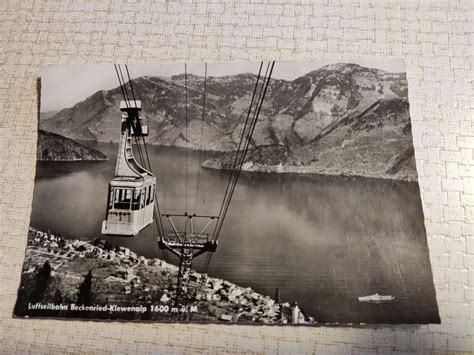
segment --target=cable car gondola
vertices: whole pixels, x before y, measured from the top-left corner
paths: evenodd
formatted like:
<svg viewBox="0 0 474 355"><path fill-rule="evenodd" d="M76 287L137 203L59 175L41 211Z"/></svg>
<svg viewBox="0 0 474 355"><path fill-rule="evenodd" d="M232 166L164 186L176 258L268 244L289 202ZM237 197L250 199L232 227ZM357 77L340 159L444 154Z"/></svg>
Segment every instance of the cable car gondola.
<svg viewBox="0 0 474 355"><path fill-rule="evenodd" d="M134 236L154 221L154 200L156 184L156 177L137 162L134 157L132 150L132 138L148 136L148 127L142 124L138 113L141 109L141 100L126 100L120 102L120 109L123 113L122 120L121 140L120 140L114 177L109 184L106 217L102 224L102 234L128 236Z"/></svg>

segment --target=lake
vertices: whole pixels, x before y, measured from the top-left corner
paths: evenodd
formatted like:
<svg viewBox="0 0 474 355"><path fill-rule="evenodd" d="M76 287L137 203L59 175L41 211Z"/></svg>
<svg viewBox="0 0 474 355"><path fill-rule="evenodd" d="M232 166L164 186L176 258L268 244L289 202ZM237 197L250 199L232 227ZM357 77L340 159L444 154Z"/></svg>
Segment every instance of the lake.
<svg viewBox="0 0 474 355"><path fill-rule="evenodd" d="M318 322L411 323L439 322L418 184L377 179L300 175L286 175L255 173L241 173L219 240L219 244L208 271L209 276L222 278L273 297L278 287L283 301L297 302L305 314L315 317ZM93 239L100 236L101 223L105 216L108 182L113 178L117 146L112 144L97 144L93 146L107 154L111 160L104 162L38 162L31 220L31 225L40 230L56 232L68 238ZM229 172L204 169L200 170L199 190L196 197L197 178L199 167L199 152L170 148L148 146L151 162L158 181L158 198L162 212L183 213L187 203L188 211L200 214L218 214ZM104 237L114 243L134 250L138 254L151 258L162 257L156 242L156 228L150 225L136 237ZM375 304L360 303L357 297L373 294L395 295L395 300L389 303ZM194 265L199 272L205 257L196 258ZM202 161L214 154L202 153Z"/></svg>

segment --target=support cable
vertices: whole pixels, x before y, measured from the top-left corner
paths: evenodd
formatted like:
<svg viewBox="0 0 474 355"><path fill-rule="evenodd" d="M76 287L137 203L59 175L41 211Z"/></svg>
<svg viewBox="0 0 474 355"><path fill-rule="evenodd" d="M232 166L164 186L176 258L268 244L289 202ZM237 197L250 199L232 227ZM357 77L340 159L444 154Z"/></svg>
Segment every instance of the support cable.
<svg viewBox="0 0 474 355"><path fill-rule="evenodd" d="M221 216L228 194L229 188L233 179L234 179L235 169L237 165L237 162L239 154L244 138L252 108L258 86L262 68L264 62L261 62L258 74L257 79L253 92L251 100L244 125L239 143L231 170L224 195L224 197L221 205L220 210L218 215ZM219 218L218 221L219 223ZM217 228L217 223L216 226ZM214 235L213 238L214 240Z"/></svg>
<svg viewBox="0 0 474 355"><path fill-rule="evenodd" d="M247 154L253 133L255 129L258 118L264 99L271 77L274 65L273 61L270 67L270 63L268 63L267 68L255 109L251 122L242 154L241 155L238 163L238 167L235 174L233 175L233 179L229 189L229 193L224 198L223 204L213 236L213 242L216 242L218 238L225 218L234 192L237 181L240 175L241 170ZM268 74L269 66L271 71ZM242 133L245 135L245 132Z"/></svg>
<svg viewBox="0 0 474 355"><path fill-rule="evenodd" d="M237 167L240 166L240 162L244 154L244 150L241 150L242 142L245 141L244 145L244 149L245 149L251 128L251 127L254 122L255 114L255 110L249 126L248 133L247 130L247 123L244 127L239 145L231 171L231 173L221 207L219 214L218 222L216 225L215 232L213 236L213 240L217 240L217 235L220 230L220 226L223 222L223 216L226 206L229 201L230 197L230 191L232 191L232 186L236 183L237 171ZM248 118L251 115L253 107L253 99L249 107L249 111L246 123L248 122ZM257 106L261 96L262 89L260 91L257 101ZM263 78L263 82L265 82L267 72ZM258 81L255 87L256 92L258 88Z"/></svg>
<svg viewBox="0 0 474 355"><path fill-rule="evenodd" d="M213 242L217 242L218 237L230 203L248 149L258 118L268 86L271 76L273 70L274 62L272 63L270 73L267 78L270 63L268 64L259 93L255 108L252 114L253 104L258 87L259 80L263 63L262 61L251 101L251 102L244 127L229 178L225 194L214 233L212 239ZM204 270L201 277L201 281L198 291L200 293L205 281L204 274L207 274L212 259L213 253L208 253L204 265ZM242 144L246 138L242 152L241 150ZM252 118L249 126L249 117L252 115ZM249 127L247 135L247 126Z"/></svg>
<svg viewBox="0 0 474 355"><path fill-rule="evenodd" d="M142 141L144 150L143 154L140 145L140 141L138 137L134 137L137 148L142 166L146 168L148 171L152 172L152 168L145 140L146 139L142 136ZM153 204L154 202L154 208L153 212L159 237L164 239L164 231L161 218L161 215L158 202L156 188L153 192L154 196ZM125 85L125 81L120 67L119 65L117 71L117 65L114 65L119 80L120 86L127 108L130 108L128 100L128 93ZM166 270L167 270L169 286L171 286L172 282L171 273L169 267L169 260L166 249L163 248L162 251L164 261L166 264ZM128 77L129 83L130 88L135 105L137 109L137 104L132 82L129 71L127 65L125 65L126 71Z"/></svg>
<svg viewBox="0 0 474 355"><path fill-rule="evenodd" d="M125 67L127 74L129 82L129 83L131 90L133 101L134 99L135 106L137 109L136 98L134 92L134 91L131 78L129 72L128 67L126 64Z"/></svg>
<svg viewBox="0 0 474 355"><path fill-rule="evenodd" d="M122 70L120 65L115 65L116 70L119 80L124 98L125 104L128 110L129 109L131 108L129 104L130 99L129 98L128 92ZM141 165L144 166L144 160L139 143L138 139L135 135L134 139L137 147L137 151L139 156ZM133 88L129 75L129 83L132 90L132 95L133 93ZM127 66L126 65L127 73L128 74L129 74ZM136 108L136 101L134 97L135 105Z"/></svg>
<svg viewBox="0 0 474 355"><path fill-rule="evenodd" d="M184 64L185 68L185 130L186 152L185 150L186 158L186 162L185 173L186 177L185 196L185 213L189 212L188 211L188 154L189 156L188 149L189 149L188 144L188 93L187 72L187 67L186 63Z"/></svg>
<svg viewBox="0 0 474 355"><path fill-rule="evenodd" d="M144 149L144 153L142 151L138 137L134 137L141 164L144 167L149 171L152 172L152 168L147 148L144 137L142 135L142 140ZM156 189L155 187L154 196L154 218L156 222L158 231L160 238L164 238L164 229L162 224L160 208L158 202ZM117 65L115 65L116 72L121 86L122 93L123 93L127 108L130 108L128 101L128 93L125 84L122 71L119 65L117 71ZM137 107L135 95L133 87L127 64L126 67L126 72L128 76L129 83L135 105Z"/></svg>
<svg viewBox="0 0 474 355"><path fill-rule="evenodd" d="M116 70L117 77L119 81L119 85L122 92L122 94L124 98L125 101L126 99L126 93L125 93L123 85L121 79L120 74L119 76L118 65L116 64L114 64L115 72ZM128 103L127 106L128 108Z"/></svg>
<svg viewBox="0 0 474 355"><path fill-rule="evenodd" d="M203 145L202 147L203 137L203 131L205 115L206 94L207 78L207 63L205 63L204 87L203 98L202 110L201 129L200 147L199 154L199 164L198 169L197 184L195 201L194 212L196 215L197 211L197 203L199 190L200 178L201 167L202 153Z"/></svg>
<svg viewBox="0 0 474 355"><path fill-rule="evenodd" d="M225 194L220 209L217 221L211 241L216 243L218 238L230 204L244 162L252 140L252 138L269 84L274 65L274 62L268 63L265 74L260 89L259 84L263 63L261 62L256 84L253 93L242 133L232 166L231 172L226 187ZM199 191L201 165L202 161L203 141L203 134L206 110L207 76L207 62L205 65L204 86L202 107L201 130L199 157L199 164L195 202L194 211L195 215L197 212L197 203ZM138 153L143 166L148 167L151 172L151 165L144 137L142 137L143 145L143 153L139 141L135 136ZM185 63L185 139L188 143L188 96L187 67ZM114 66L120 83L122 93L126 101L127 108L129 108L128 93L120 66ZM161 235L160 239L164 238L162 222L155 188L155 217L159 234ZM180 271L178 274L178 287L177 292L180 293L179 287L180 287L184 264L186 257L183 243L180 258ZM186 150L186 215L188 207L188 153ZM204 265L204 273L208 272L213 253L208 253ZM128 77L132 97L137 107L133 86L127 66L125 66ZM191 267L192 259L186 262L186 268ZM199 290L201 290L205 280L203 276ZM163 253L166 262L168 263L164 248ZM181 297L177 294L177 302ZM171 283L171 276L169 276Z"/></svg>
<svg viewBox="0 0 474 355"><path fill-rule="evenodd" d="M218 231L219 234L221 227L222 229L222 224L226 216L232 197L239 176L245 159L246 154L247 154L251 139L253 135L263 103L264 99L270 80L274 65L274 62L273 62L263 90L263 94L259 103L255 116L253 125L251 127L251 131L250 131L244 152L242 155L242 157L235 181L232 187L228 201L223 214L221 223L220 228Z"/></svg>

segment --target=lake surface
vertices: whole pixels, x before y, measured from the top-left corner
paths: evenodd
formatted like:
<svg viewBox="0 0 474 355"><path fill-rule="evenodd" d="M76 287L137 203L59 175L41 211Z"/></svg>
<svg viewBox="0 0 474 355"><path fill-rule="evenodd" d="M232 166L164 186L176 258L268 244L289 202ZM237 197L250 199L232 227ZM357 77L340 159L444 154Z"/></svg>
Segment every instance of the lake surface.
<svg viewBox="0 0 474 355"><path fill-rule="evenodd" d="M319 322L410 323L439 322L418 184L374 179L250 173L242 172L208 272L210 276L222 278L273 297L278 286L283 301L297 302L305 314L315 317ZM31 220L32 227L59 233L69 238L91 239L100 236L101 223L105 216L108 181L113 178L117 145L98 144L93 147L105 152L111 159L106 162L38 162ZM180 149L149 146L148 149L154 171L158 179L158 198L162 212L183 213L187 203L188 211L200 214L218 214L229 173L224 171L201 169L198 195L196 199L199 153ZM140 255L152 258L161 257L156 241L156 228L150 225L135 238L119 237L104 237L116 244L128 247ZM395 301L378 305L358 302L358 297L375 293L396 296ZM200 271L205 256L195 259L194 267ZM186 155L188 155L188 179L186 179ZM202 160L211 155L202 153Z"/></svg>

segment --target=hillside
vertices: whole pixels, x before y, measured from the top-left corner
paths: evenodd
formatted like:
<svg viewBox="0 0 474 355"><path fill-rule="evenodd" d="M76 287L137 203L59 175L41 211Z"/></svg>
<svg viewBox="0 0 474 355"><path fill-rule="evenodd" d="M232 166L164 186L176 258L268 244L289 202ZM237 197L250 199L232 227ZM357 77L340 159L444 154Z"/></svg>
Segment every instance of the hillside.
<svg viewBox="0 0 474 355"><path fill-rule="evenodd" d="M243 171L286 173L312 173L328 175L362 176L375 178L394 179L413 181L417 181L416 167L412 142L410 121L408 114L408 102L404 99L394 99L390 100L379 100L361 113L356 111L346 115L328 125L309 142L305 145L295 146L293 150L289 150L284 146L261 146L248 153L243 165ZM218 158L205 161L202 167L220 169L231 169L236 153L230 152Z"/></svg>
<svg viewBox="0 0 474 355"><path fill-rule="evenodd" d="M262 171L271 166L282 166L289 171L297 170L346 172L364 176L381 175L385 177L416 179L405 73L390 73L353 64L334 64L317 69L291 81L272 78L254 135L248 163ZM228 152L236 150L256 78L253 74L246 73L237 75L220 77L209 77L207 81L206 114L202 123L202 99L203 77L188 74L188 133L186 142L185 115L185 96L184 75L178 75L168 78L145 76L133 80L136 96L141 99L144 107L143 115L150 127L149 143L200 149ZM61 111L46 121L41 121L41 127L74 139L110 142L117 142L120 123L118 105L123 96L118 87L108 91L100 91L72 107ZM208 167L223 167L227 158L223 156L220 160L206 163Z"/></svg>
<svg viewBox="0 0 474 355"><path fill-rule="evenodd" d="M73 140L60 135L45 131L40 129L38 132L38 139L37 160L42 161L80 161L85 160L89 161L106 160L107 156L99 151L87 147Z"/></svg>
<svg viewBox="0 0 474 355"><path fill-rule="evenodd" d="M288 302L279 303L267 296L257 293L249 287L244 288L227 281L191 271L188 287L188 302L186 308L177 307L175 303L178 268L174 265L159 259L149 259L139 256L129 249L111 244L99 239L92 241L66 239L58 235L43 232L30 227L28 235L28 242L17 301L14 314L21 317L51 317L162 321L179 320L186 321L262 324L283 324L292 322L292 308ZM298 317L298 324L316 324L315 320L299 312ZM94 310L83 311L72 308L73 304L90 307ZM83 286L86 275L90 275L89 286L86 293ZM60 310L58 305L63 305L64 309Z"/></svg>
<svg viewBox="0 0 474 355"><path fill-rule="evenodd" d="M43 111L45 112L40 112L40 119L42 120L46 120L53 117L59 112L57 111Z"/></svg>

